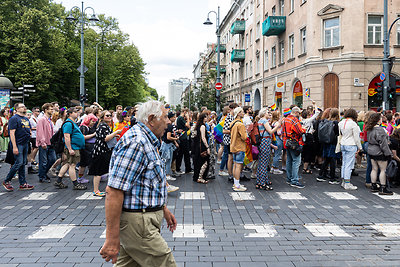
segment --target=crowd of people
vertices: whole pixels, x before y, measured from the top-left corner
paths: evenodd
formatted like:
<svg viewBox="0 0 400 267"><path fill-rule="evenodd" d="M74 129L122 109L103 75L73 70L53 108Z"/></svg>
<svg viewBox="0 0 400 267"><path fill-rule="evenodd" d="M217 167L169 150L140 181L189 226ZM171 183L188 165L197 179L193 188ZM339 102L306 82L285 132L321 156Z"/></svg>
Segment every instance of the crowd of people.
<svg viewBox="0 0 400 267"><path fill-rule="evenodd" d="M382 194L393 194L389 188L399 184L400 177L397 165L400 161L400 114L389 111L378 111L358 112L351 108L341 111L336 108L319 109L314 103L303 110L295 105L283 110L283 114L273 106L254 111L252 107L231 103L223 108L223 112L219 114L204 107L197 111L185 109L173 111L167 103L164 107L167 113L168 124L161 138L159 152L165 166L168 193L180 189L170 183L186 173L192 176L194 182L206 184L217 176L227 176L235 191L247 191L242 182L255 179L255 188L262 190L273 190L270 174L286 175L286 184L298 188L304 188L300 176L304 177L318 171L317 181L332 184L340 184L345 190L354 190L358 188L351 183L351 177L358 174L354 170L357 165L362 168L361 161L364 157L367 163L365 185L373 191ZM122 136L136 123L135 113L138 107L123 107L118 105L115 110L105 110L97 103L84 109L79 106L69 108L60 106L54 102L27 110L24 104L18 103L11 109L5 108L0 113L0 149L7 154L5 161L12 165L3 185L8 192L14 189L11 182L13 178L19 179L19 190L30 190L35 187L27 183L25 175L25 164L30 174L38 173L38 181L42 183L51 183L50 176L56 176L55 186L60 189L69 187L63 177L70 178L74 190L87 190L88 176L93 176L93 195L102 197L106 194L99 189L100 180L106 180L113 149ZM250 179L242 173L245 168L252 173ZM341 166L340 174L335 173L337 166ZM389 167L392 171L391 178L387 175Z"/></svg>

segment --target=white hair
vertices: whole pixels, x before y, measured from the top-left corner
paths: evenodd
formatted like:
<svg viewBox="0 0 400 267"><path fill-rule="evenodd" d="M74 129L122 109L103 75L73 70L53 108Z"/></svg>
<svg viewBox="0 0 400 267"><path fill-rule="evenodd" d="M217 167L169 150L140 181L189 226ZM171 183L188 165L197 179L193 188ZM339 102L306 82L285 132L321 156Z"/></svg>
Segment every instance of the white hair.
<svg viewBox="0 0 400 267"><path fill-rule="evenodd" d="M267 111L267 108L265 107L263 108L259 111L259 117L262 118L266 115Z"/></svg>
<svg viewBox="0 0 400 267"><path fill-rule="evenodd" d="M147 123L148 122L148 118L150 115L154 115L155 117L160 118L162 115L162 107L164 106L161 102L153 100L143 103L137 105L136 119L141 122L143 123Z"/></svg>

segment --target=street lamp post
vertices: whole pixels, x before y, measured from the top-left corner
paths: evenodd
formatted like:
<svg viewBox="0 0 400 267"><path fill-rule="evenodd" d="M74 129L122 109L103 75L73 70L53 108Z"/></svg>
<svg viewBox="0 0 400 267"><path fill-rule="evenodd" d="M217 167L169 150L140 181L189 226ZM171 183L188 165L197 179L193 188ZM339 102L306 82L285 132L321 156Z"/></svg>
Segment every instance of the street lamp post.
<svg viewBox="0 0 400 267"><path fill-rule="evenodd" d="M103 43L106 43L104 42L100 42L96 44L96 99L95 97L97 104L98 102L98 46Z"/></svg>
<svg viewBox="0 0 400 267"><path fill-rule="evenodd" d="M216 16L216 25L217 45L217 81L215 82L220 83L220 36L220 8L218 5L218 11L216 12L214 11L210 11L207 16L207 20L202 24L206 25L210 25L214 24L210 21L209 17L210 13L214 13ZM215 88L216 92L216 111L218 115L220 112L220 90L216 90Z"/></svg>
<svg viewBox="0 0 400 267"><path fill-rule="evenodd" d="M84 27L86 11L87 9L91 9L92 11L92 15L89 19L89 21L94 22L96 22L100 20L96 17L94 9L92 7L88 7L84 8L84 2L82 2L82 7L80 8L77 6L72 7L70 12L66 19L70 21L74 21L77 20L72 14L72 10L76 9L79 10L80 15L81 31L81 64L79 70L80 68L80 98L81 106L84 106L84 97L85 93L84 82L84 33Z"/></svg>

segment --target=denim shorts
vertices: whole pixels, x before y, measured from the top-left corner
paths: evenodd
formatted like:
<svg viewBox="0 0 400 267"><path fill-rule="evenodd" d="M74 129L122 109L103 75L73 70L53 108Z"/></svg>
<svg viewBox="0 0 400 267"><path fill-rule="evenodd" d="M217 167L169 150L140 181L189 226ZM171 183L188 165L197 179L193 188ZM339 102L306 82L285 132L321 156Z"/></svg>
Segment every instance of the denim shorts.
<svg viewBox="0 0 400 267"><path fill-rule="evenodd" d="M245 152L240 151L242 152L233 153L233 160L235 163L242 164L244 163L245 153Z"/></svg>

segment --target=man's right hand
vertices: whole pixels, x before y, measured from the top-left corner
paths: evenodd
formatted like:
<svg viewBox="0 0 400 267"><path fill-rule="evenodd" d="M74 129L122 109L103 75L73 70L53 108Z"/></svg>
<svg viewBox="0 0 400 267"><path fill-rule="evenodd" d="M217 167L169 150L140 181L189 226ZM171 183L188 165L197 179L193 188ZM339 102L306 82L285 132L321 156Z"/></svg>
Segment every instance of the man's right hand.
<svg viewBox="0 0 400 267"><path fill-rule="evenodd" d="M16 147L13 148L13 153L14 155L18 155L19 153L18 148Z"/></svg>
<svg viewBox="0 0 400 267"><path fill-rule="evenodd" d="M100 254L105 261L108 262L111 260L113 265L114 264L115 264L119 255L120 244L119 241L120 240L116 241L109 242L107 238L106 240L100 251Z"/></svg>
<svg viewBox="0 0 400 267"><path fill-rule="evenodd" d="M75 151L72 149L70 149L69 152L69 154L73 156L74 154L75 156Z"/></svg>
<svg viewBox="0 0 400 267"><path fill-rule="evenodd" d="M42 148L42 149L46 150L47 149L47 145L45 144L41 146Z"/></svg>

